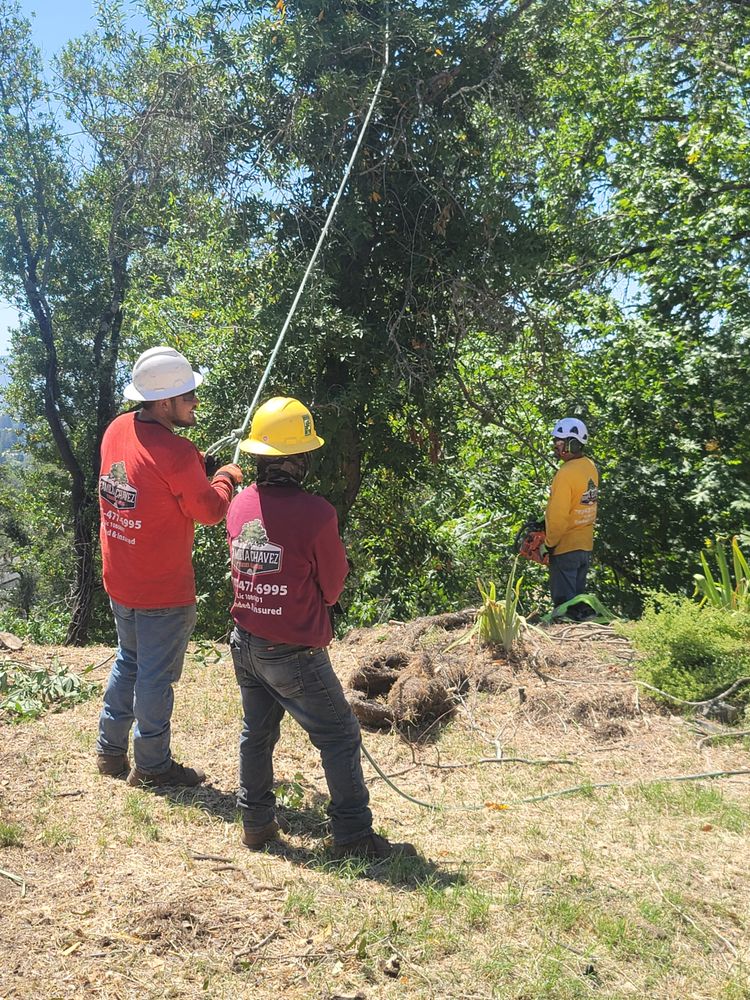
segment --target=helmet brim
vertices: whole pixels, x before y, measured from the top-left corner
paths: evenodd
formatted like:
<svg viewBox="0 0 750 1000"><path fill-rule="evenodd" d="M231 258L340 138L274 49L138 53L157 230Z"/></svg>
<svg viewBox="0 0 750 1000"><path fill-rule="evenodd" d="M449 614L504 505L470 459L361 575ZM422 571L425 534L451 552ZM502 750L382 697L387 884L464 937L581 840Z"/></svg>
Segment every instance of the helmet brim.
<svg viewBox="0 0 750 1000"><path fill-rule="evenodd" d="M316 450L325 444L325 439L316 435L312 435L303 445L298 443L287 450L281 450L264 442L249 438L242 441L239 446L240 451L256 455L280 457L295 454L299 454Z"/></svg>
<svg viewBox="0 0 750 1000"><path fill-rule="evenodd" d="M182 385L165 390L156 390L145 393L140 392L132 382L127 385L123 391L124 398L132 401L143 402L174 398L194 390L200 386L204 379L202 375L198 372L193 371L191 378L185 381Z"/></svg>

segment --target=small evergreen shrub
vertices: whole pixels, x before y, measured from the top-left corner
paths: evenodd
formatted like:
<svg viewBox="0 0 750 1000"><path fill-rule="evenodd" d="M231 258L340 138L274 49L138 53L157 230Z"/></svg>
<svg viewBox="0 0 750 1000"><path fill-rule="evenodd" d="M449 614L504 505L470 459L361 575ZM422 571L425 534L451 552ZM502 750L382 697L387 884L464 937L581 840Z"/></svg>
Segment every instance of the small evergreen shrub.
<svg viewBox="0 0 750 1000"><path fill-rule="evenodd" d="M700 605L686 596L651 595L647 601L642 618L634 623L621 623L618 627L646 657L637 666L636 677L676 697L690 701L706 700L729 688L736 679L750 675L750 616L734 613L708 605ZM745 703L750 699L750 683L732 695L732 702Z"/></svg>

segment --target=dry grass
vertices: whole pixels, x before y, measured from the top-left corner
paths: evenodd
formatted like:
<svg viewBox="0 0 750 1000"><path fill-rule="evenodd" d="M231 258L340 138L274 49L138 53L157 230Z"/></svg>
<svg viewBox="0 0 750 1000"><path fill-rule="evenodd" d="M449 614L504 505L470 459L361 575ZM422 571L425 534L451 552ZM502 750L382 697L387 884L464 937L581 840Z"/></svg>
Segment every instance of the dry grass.
<svg viewBox="0 0 750 1000"><path fill-rule="evenodd" d="M191 657L177 692L173 745L178 758L204 766L212 783L198 790L152 794L97 775L93 764L97 701L33 723L0 727L0 951L0 997L191 998L509 998L649 997L748 1000L750 784L747 779L691 784L650 783L660 775L747 768L747 751L736 745L698 747L682 721L637 702L631 687L543 682L534 669L570 680L622 681L628 678L627 648L606 635L567 628L552 643L538 640L512 665L466 646L444 658L447 672L460 669L472 678L456 717L416 747L389 733L365 734L370 753L413 795L446 805L445 812L426 812L399 797L367 766L377 826L390 836L417 842L424 859L376 866L330 864L324 841L325 786L317 756L299 729L285 721L276 770L293 805L291 836L261 854L241 848L234 803L240 704L228 655L219 662ZM361 633L334 646L331 654L342 677L387 647L428 648L436 666L455 632L390 628ZM484 807L589 781L644 782L504 809ZM25 650L31 660L55 654L78 668L104 660L109 650ZM570 760L564 764L494 763L452 768L500 753L507 758Z"/></svg>

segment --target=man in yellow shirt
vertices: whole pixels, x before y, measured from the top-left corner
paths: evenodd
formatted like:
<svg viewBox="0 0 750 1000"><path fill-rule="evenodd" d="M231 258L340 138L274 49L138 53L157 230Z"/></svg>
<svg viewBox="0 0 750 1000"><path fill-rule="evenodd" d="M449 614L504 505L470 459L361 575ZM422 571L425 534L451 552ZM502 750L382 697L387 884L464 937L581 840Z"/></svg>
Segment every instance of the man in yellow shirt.
<svg viewBox="0 0 750 1000"><path fill-rule="evenodd" d="M577 418L568 417L558 421L553 431L554 452L563 463L553 478L545 518L545 543L549 550L550 588L553 605L557 608L586 591L586 583L593 547L593 532L597 514L599 476L596 465L583 453L589 437L585 423ZM581 609L574 607L568 617L576 617Z"/></svg>

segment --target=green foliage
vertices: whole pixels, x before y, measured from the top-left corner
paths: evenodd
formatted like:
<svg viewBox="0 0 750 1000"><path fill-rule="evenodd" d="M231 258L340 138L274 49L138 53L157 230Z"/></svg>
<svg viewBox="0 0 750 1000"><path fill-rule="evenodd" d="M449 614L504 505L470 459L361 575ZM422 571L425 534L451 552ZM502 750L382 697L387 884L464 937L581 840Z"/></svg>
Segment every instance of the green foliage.
<svg viewBox="0 0 750 1000"><path fill-rule="evenodd" d="M638 664L637 677L674 696L689 701L706 700L729 688L735 680L750 674L750 617L733 614L707 604L700 606L690 598L665 595L656 595L649 598L641 620L635 623L617 625L646 657ZM738 692L736 698L747 697L747 693Z"/></svg>
<svg viewBox="0 0 750 1000"><path fill-rule="evenodd" d="M384 92L315 272L265 390L304 397L311 404L326 445L312 483L336 505L355 568L346 592L348 624L403 618L470 602L475 580L505 578L509 544L519 525L542 508L553 469L546 447L551 422L569 411L589 421L594 457L603 472L596 563L591 583L607 605L635 616L646 588L679 592L691 587L695 539L750 529L750 434L745 409L750 380L750 158L747 155L749 77L746 20L739 4L657 0L603 8L588 1L509 5L491 11L470 1L408 0L390 7L392 58ZM51 317L60 391L54 396L87 490L93 491L97 435L113 410L123 362L145 347L167 341L208 369L195 438L204 446L240 423L318 235L379 71L385 9L381 3L205 4L196 12L148 4L151 31L131 38L116 11L102 10L101 31L68 47L59 65L59 92L93 155L81 166L45 109L40 58L28 45L28 30L13 3L2 8L10 109L3 119L9 170L0 178L0 277L6 295L23 302L26 288L15 210L35 239ZM29 599L19 610L43 618L64 603L75 580L71 540L88 555L95 532L93 510L84 507L86 540L68 505L81 512L80 496L70 489L70 463L60 459L46 425L44 374L50 369L36 321L25 323L16 340L13 399L29 431L31 451L67 470L59 494L25 494L11 528L36 508L37 533L23 546ZM196 540L199 634L215 638L225 633L230 599L222 529L199 530ZM539 566L526 577L540 595L547 577Z"/></svg>
<svg viewBox="0 0 750 1000"><path fill-rule="evenodd" d="M6 718L18 723L38 718L49 711L58 711L87 700L100 690L99 685L92 683L60 664L48 669L7 661L0 670L0 719Z"/></svg>
<svg viewBox="0 0 750 1000"><path fill-rule="evenodd" d="M496 587L493 581L486 585L480 580L476 581L482 600L474 626L455 643L448 647L448 649L470 640L477 633L482 643L495 646L501 646L507 655L512 651L525 625L525 619L518 613L522 577L515 580L517 556L506 582L503 600L498 600Z"/></svg>
<svg viewBox="0 0 750 1000"><path fill-rule="evenodd" d="M482 605L478 613L479 635L484 644L501 645L506 654L510 653L521 632L524 622L517 610L522 579L518 579L514 586L513 581L515 562L513 571L507 579L504 601L497 600L495 584L491 582L487 588L478 580L477 585L483 600Z"/></svg>
<svg viewBox="0 0 750 1000"><path fill-rule="evenodd" d="M198 639L195 643L192 652L191 657L193 661L203 666L217 663L221 661L223 654L213 641L203 639Z"/></svg>
<svg viewBox="0 0 750 1000"><path fill-rule="evenodd" d="M9 632L31 642L43 645L63 645L66 635L70 617L67 609L64 605L58 608L48 607L44 614L37 608L32 615L24 615L15 609L3 609L0 613L0 630Z"/></svg>
<svg viewBox="0 0 750 1000"><path fill-rule="evenodd" d="M294 778L288 781L278 783L275 788L276 801L280 808L292 810L299 810L304 803L305 793L302 782L304 776L300 773L295 773Z"/></svg>
<svg viewBox="0 0 750 1000"><path fill-rule="evenodd" d="M750 567L741 549L738 539L734 537L731 541L731 550L734 578L722 543L718 538L714 545L708 547L715 557L719 572L718 578L714 578L706 553L701 551L700 557L704 573L694 575L697 592L702 595L703 602L728 611L740 611L746 613L750 611Z"/></svg>
<svg viewBox="0 0 750 1000"><path fill-rule="evenodd" d="M14 462L0 465L0 570L17 572L21 577L16 586L0 589L0 628L37 643L58 644L65 642L70 622L71 589L74 581L74 568L70 556L70 538L68 513L69 489L66 475L51 464L34 461L22 466ZM102 589L97 587L92 596L89 636L92 641L110 642L114 634L109 607Z"/></svg>
<svg viewBox="0 0 750 1000"><path fill-rule="evenodd" d="M193 561L195 570L197 594L197 613L196 638L202 638L211 642L223 641L231 630L232 623L229 613L233 599L225 528L222 524L213 527L197 526Z"/></svg>

